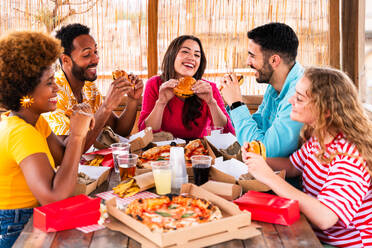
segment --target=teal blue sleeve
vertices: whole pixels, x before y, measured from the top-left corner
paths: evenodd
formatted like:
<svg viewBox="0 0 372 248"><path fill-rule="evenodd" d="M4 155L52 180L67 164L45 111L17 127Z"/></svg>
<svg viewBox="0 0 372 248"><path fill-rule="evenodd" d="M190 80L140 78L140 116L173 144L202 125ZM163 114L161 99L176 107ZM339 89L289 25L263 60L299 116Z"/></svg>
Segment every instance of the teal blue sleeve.
<svg viewBox="0 0 372 248"><path fill-rule="evenodd" d="M246 106L241 106L233 110L230 110L230 115L235 128L238 141L241 145L252 140L259 140L265 144L268 157L287 157L295 151L298 147L299 135L302 125L301 123L294 121L290 119L291 107L290 103L287 103L280 106L274 120L269 128L263 130L262 123L263 115L259 112L257 112L252 116ZM260 106L261 110L265 107L265 102L264 100Z"/></svg>

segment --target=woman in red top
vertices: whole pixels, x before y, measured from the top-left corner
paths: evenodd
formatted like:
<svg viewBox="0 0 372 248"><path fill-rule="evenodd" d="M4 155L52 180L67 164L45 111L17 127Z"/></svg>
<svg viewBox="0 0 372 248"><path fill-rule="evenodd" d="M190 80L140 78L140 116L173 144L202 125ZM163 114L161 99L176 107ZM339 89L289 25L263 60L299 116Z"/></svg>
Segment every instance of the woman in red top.
<svg viewBox="0 0 372 248"><path fill-rule="evenodd" d="M171 133L176 137L188 139L200 138L206 135L206 128L209 126L215 126L224 127L224 132L230 132L235 134L230 118L225 110L222 98L215 84L202 79L206 66L206 58L200 40L196 37L188 35L184 35L178 37L171 42L164 56L162 64L162 75L153 77L147 81L143 99L142 109L139 120L139 129L142 130L146 127L151 127L155 131L166 131ZM180 78L187 76L193 77L197 80L192 89L196 95L185 99L177 97L173 92L173 88L176 87Z"/></svg>
<svg viewBox="0 0 372 248"><path fill-rule="evenodd" d="M320 68L313 67L306 70L304 76L296 87L296 93L289 99L292 106L291 119L305 123L301 136L305 142L300 149L287 158L268 158L266 162L260 156L245 152L246 144L243 148L243 159L247 165L250 173L257 179L268 185L279 196L297 200L300 205L300 210L312 224L317 235L322 242L339 247L372 247L372 189L371 184L372 152L372 125L365 113L362 105L358 99L358 93L351 80L342 72L334 69ZM303 192L296 189L274 174L273 170L279 170L286 169L288 176L303 175Z"/></svg>

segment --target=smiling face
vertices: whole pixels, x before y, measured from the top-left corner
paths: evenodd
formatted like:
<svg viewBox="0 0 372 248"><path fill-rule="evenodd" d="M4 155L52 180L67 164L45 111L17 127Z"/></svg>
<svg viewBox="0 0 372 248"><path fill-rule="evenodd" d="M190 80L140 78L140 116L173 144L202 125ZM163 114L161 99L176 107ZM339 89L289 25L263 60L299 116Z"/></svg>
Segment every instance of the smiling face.
<svg viewBox="0 0 372 248"><path fill-rule="evenodd" d="M99 58L97 49L97 45L94 39L89 35L80 35L74 39L73 44L74 49L73 50L70 57L72 61L71 74L77 79L82 82L87 81L93 81L97 79L97 67L99 60Z"/></svg>
<svg viewBox="0 0 372 248"><path fill-rule="evenodd" d="M57 84L55 83L54 74L54 70L51 65L44 71L40 79L40 83L36 87L31 95L34 99L34 103L30 106L30 110L35 113L39 114L55 110L57 103L57 93L59 89Z"/></svg>
<svg viewBox="0 0 372 248"><path fill-rule="evenodd" d="M292 106L292 110L290 116L292 120L304 123L313 126L317 118L317 112L312 102L310 97L308 95L308 91L310 87L311 83L309 79L304 77L296 84L296 91L294 95L288 100Z"/></svg>
<svg viewBox="0 0 372 248"><path fill-rule="evenodd" d="M269 58L266 58L263 53L261 49L260 45L256 44L253 40L249 40L248 47L248 59L247 64L252 68L256 70L255 74L256 80L259 83L265 83L269 84L271 78L273 74L273 69L269 62Z"/></svg>
<svg viewBox="0 0 372 248"><path fill-rule="evenodd" d="M200 65L201 57L201 53L199 45L196 41L189 39L185 40L181 46L180 50L179 50L175 59L174 66L178 78L184 77L185 76L189 76L193 77L196 73Z"/></svg>

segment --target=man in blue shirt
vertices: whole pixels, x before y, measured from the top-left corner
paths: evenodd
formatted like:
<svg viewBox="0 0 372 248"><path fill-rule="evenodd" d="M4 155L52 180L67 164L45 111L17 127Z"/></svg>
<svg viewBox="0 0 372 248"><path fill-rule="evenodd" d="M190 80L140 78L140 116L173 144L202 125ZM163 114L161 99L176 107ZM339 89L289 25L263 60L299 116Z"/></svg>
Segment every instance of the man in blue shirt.
<svg viewBox="0 0 372 248"><path fill-rule="evenodd" d="M287 157L295 151L298 147L299 135L302 124L290 119L291 105L287 100L295 93L295 85L303 75L303 67L296 60L298 44L298 39L292 28L285 24L281 23L270 23L258 27L248 32L249 43L248 46L248 65L255 70L256 82L269 84L263 98L263 100L256 113L251 115L248 108L242 101L242 96L240 92L240 87L235 74L224 76L224 82L222 82L222 96L228 105L227 109L235 128L238 140L240 144L254 140L260 140L265 145L268 157Z"/></svg>

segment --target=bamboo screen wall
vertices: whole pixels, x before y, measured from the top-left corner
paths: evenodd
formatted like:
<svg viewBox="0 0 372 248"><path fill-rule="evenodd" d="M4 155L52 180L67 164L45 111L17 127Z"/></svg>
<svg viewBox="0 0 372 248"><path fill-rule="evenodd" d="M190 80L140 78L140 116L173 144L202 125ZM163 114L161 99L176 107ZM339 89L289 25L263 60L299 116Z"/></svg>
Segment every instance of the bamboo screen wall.
<svg viewBox="0 0 372 248"><path fill-rule="evenodd" d="M273 21L284 22L291 26L299 36L300 42L298 61L305 65L315 64L320 65L329 64L328 44L329 46L328 5L328 0L174 0L158 0L158 65L160 66L165 51L172 39L183 34L192 34L198 36L202 41L207 57L207 73L205 77L211 81L218 82L220 77L227 71L233 71L242 73L246 75L242 90L242 94L263 94L266 86L256 84L251 70L246 68L247 48L248 40L246 35L247 31L257 26ZM107 90L111 76L111 72L116 66L147 78L147 10L148 0L72 0L68 1L54 0L1 0L0 11L0 34L10 30L30 29L51 32L65 24L79 22L89 26L93 35L97 42L100 56L98 85L104 95Z"/></svg>

